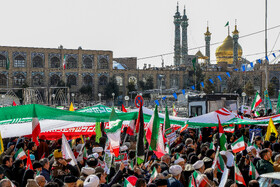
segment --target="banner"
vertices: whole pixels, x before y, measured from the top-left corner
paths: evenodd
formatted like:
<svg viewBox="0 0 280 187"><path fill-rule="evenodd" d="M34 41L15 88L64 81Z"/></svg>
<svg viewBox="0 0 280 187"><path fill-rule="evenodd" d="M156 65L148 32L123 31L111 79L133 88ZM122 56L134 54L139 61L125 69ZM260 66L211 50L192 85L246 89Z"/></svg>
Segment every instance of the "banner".
<svg viewBox="0 0 280 187"><path fill-rule="evenodd" d="M125 168L127 165L128 167L128 157L126 151L125 153L121 153L118 157L115 157L115 163L122 163L120 162L124 163Z"/></svg>

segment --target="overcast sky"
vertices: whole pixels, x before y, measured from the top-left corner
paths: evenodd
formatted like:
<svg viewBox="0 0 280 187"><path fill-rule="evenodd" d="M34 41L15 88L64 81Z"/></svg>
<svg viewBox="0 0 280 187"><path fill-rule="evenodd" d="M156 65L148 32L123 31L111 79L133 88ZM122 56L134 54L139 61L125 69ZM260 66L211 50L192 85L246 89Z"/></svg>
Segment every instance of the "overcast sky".
<svg viewBox="0 0 280 187"><path fill-rule="evenodd" d="M57 48L60 44L69 49L76 49L81 45L83 49L102 50L112 50L114 57L135 57L140 58L169 53L173 52L174 40L174 32L173 15L175 15L177 0L120 0L50 0L46 1L38 0L12 0L10 1L2 1L0 15L1 17L0 46L15 46L36 47ZM195 48L200 46L204 46L204 35L208 20L212 38L211 43L222 42L227 35L227 30L224 26L227 21L230 21L230 28L232 33L234 27L235 19L237 19L238 28L241 36L259 31L264 30L265 0L179 0L180 12L183 13L184 4L186 7L186 12L189 19L188 35L189 49ZM239 42L243 49L243 53L244 57L251 61L264 57L264 54L249 56L251 54L264 52L264 32L240 39ZM268 28L280 25L280 18L279 14L280 0L268 0ZM276 40L280 32L280 27L279 27L268 32L268 51L272 50L275 43L274 50L278 50L276 55L280 54L280 39ZM161 62L161 57L137 61L140 67L145 63L160 66ZM162 56L166 64L173 64L173 55ZM211 60L215 60L215 51L218 45L213 45L211 48ZM195 54L198 49L188 51L190 54ZM199 48L205 55L205 47ZM271 54L270 59L274 59Z"/></svg>

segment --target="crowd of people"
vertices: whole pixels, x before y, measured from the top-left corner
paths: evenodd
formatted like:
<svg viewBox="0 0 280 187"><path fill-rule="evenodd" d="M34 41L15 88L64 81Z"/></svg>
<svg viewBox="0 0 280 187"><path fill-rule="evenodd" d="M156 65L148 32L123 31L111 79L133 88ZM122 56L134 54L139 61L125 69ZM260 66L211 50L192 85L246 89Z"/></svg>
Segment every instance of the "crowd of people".
<svg viewBox="0 0 280 187"><path fill-rule="evenodd" d="M170 146L170 153L164 155L160 158L157 158L153 151L149 150L147 143L145 146L146 150L144 163L138 165L136 159L136 136L126 135L125 129L121 139L122 140L120 152L127 153L127 162L117 162L113 159L110 167L106 168L105 160L104 156L106 147L106 134L103 132L98 144L94 136L87 138L78 138L74 140L68 140L77 161L76 166L70 163L71 159L65 159L62 152L62 139L50 141L43 138L39 140L39 146L26 137L3 139L5 150L0 156L0 187L9 187L13 186L20 187L30 186L43 187L60 187L65 186L74 187L78 186L93 187L114 187L129 186L144 187L148 186L153 187L180 187L192 185L195 186L220 186L222 175L217 166L213 167L217 148L219 145L218 130L214 128L202 128L200 137L197 129L189 128L181 132L177 131L177 139ZM263 137L266 131L266 127L261 127L262 131L262 136L255 136L251 145L246 145L246 149L236 154L231 153L231 144L240 137L243 136L246 143L249 139L249 129L256 128L253 126L243 126L240 128L236 126L234 133L226 133L227 143L227 151L221 151L220 153L229 172L226 182L224 186L228 187L245 186L236 182L234 164L236 163L243 176L246 186L255 187L259 186L259 182L249 174L250 162L254 165L259 175L267 173L280 171L280 146L278 138L273 133L268 141L264 141ZM21 159L15 159L15 152L21 148L25 151L26 155L30 157L33 167L27 166L27 158ZM84 147L87 156L79 157L79 154ZM197 176L193 184L194 174L194 170Z"/></svg>

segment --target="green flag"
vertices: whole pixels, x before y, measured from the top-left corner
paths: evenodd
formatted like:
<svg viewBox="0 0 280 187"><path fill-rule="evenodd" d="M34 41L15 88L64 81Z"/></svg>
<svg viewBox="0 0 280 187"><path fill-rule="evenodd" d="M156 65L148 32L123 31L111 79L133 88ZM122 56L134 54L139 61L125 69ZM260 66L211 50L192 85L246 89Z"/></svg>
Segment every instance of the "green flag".
<svg viewBox="0 0 280 187"><path fill-rule="evenodd" d="M225 27L229 26L229 21L225 24L224 28Z"/></svg>
<svg viewBox="0 0 280 187"><path fill-rule="evenodd" d="M139 165L145 161L145 153L144 138L145 134L144 125L144 120L142 106L140 106L138 116L138 118L136 122L136 127L137 139L136 154L137 164L139 164Z"/></svg>
<svg viewBox="0 0 280 187"><path fill-rule="evenodd" d="M99 140L102 136L101 127L100 126L100 122L96 122L95 128L96 132L96 140L95 140L98 144L99 142Z"/></svg>
<svg viewBox="0 0 280 187"><path fill-rule="evenodd" d="M276 113L279 114L280 112L280 92L279 92L277 104L277 108Z"/></svg>
<svg viewBox="0 0 280 187"><path fill-rule="evenodd" d="M194 71L196 71L196 57L192 59L193 67Z"/></svg>
<svg viewBox="0 0 280 187"><path fill-rule="evenodd" d="M9 70L10 63L9 58L8 56L6 59L6 70Z"/></svg>
<svg viewBox="0 0 280 187"><path fill-rule="evenodd" d="M267 112L267 109L271 109L272 111L272 106L271 101L269 97L268 92L266 89L264 92L265 105L265 109Z"/></svg>
<svg viewBox="0 0 280 187"><path fill-rule="evenodd" d="M166 135L171 133L172 129L170 128L171 126L170 125L169 112L168 114L167 104L165 108L165 112L164 127L165 127L164 130L164 134Z"/></svg>

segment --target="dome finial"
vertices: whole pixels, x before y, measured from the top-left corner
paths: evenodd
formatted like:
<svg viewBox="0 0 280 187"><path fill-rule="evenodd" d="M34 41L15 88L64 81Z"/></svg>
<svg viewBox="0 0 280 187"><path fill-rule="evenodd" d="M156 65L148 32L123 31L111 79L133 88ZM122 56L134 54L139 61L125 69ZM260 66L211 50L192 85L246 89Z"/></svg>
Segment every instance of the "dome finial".
<svg viewBox="0 0 280 187"><path fill-rule="evenodd" d="M205 34L204 32L205 36L209 36L213 33L210 33L209 28L209 24L207 20L207 30Z"/></svg>
<svg viewBox="0 0 280 187"><path fill-rule="evenodd" d="M232 35L238 35L239 33L239 31L237 29L237 19L235 19L235 29L232 33L234 34Z"/></svg>
<svg viewBox="0 0 280 187"><path fill-rule="evenodd" d="M179 2L177 0L177 12L179 12Z"/></svg>

